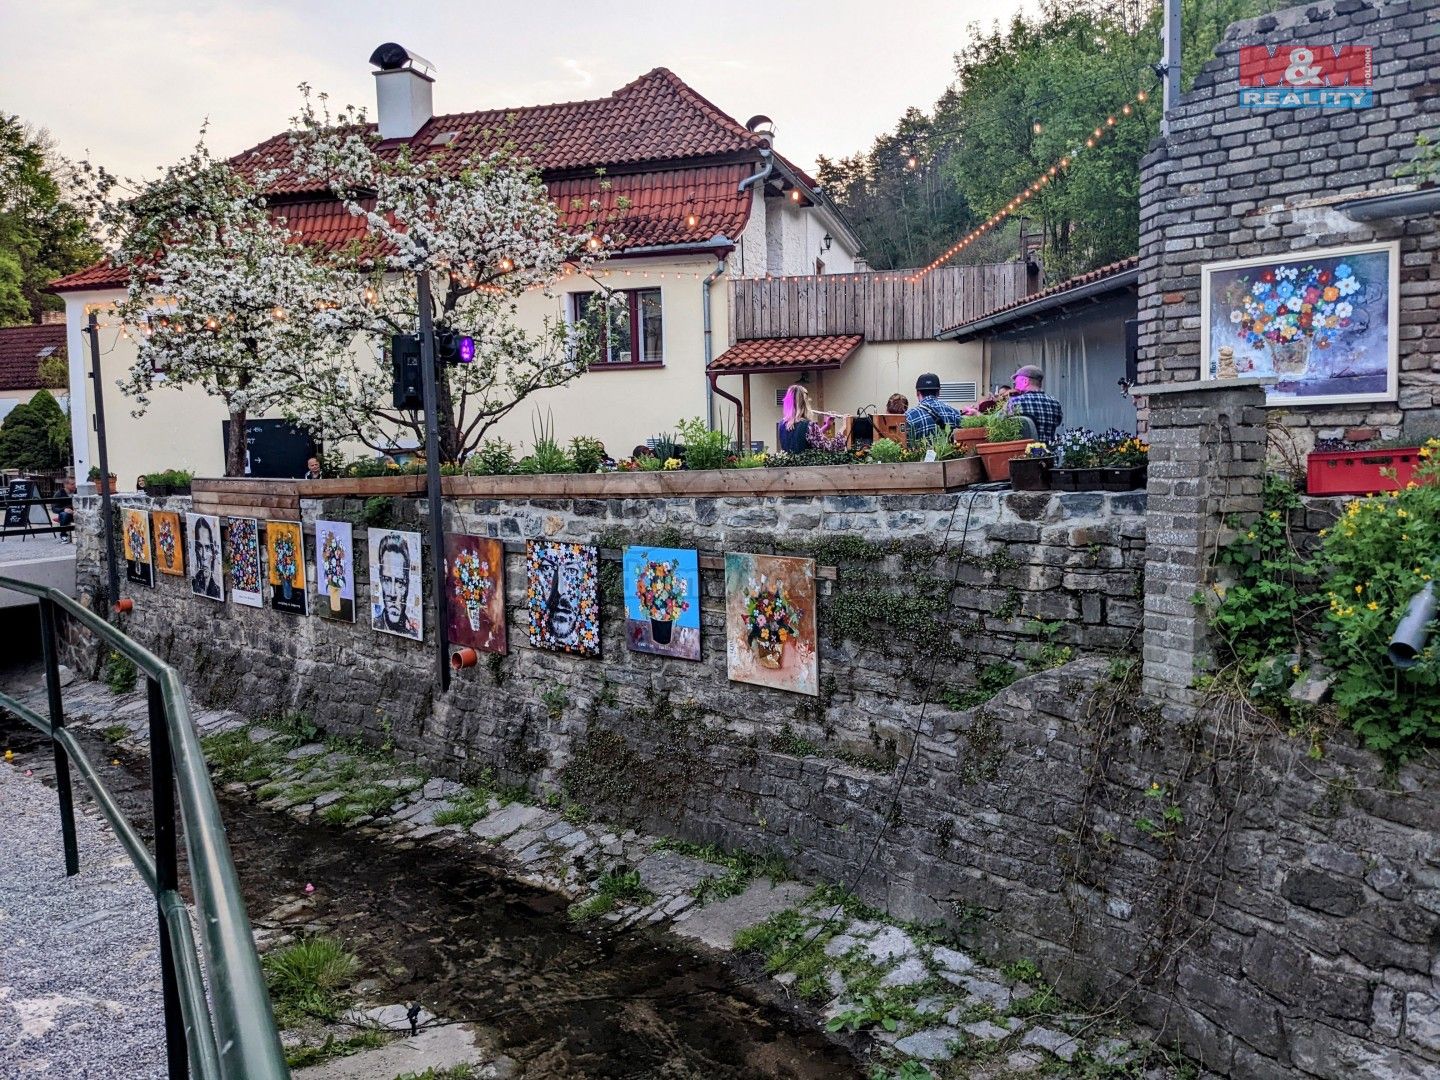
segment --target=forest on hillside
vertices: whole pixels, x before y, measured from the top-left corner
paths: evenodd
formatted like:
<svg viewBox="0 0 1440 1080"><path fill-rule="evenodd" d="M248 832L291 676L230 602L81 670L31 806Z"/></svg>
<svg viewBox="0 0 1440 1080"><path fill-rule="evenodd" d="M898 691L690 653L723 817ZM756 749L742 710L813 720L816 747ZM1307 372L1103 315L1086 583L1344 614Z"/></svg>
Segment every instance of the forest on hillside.
<svg viewBox="0 0 1440 1080"><path fill-rule="evenodd" d="M1160 62L1162 14L1157 0L1043 0L1038 13L986 31L974 26L969 42L955 57L955 78L929 111L913 107L866 152L838 159L820 158L818 178L858 232L870 264L877 269L923 266L1005 204L1065 155L1072 164L1029 202L1024 214L967 249L963 262L991 262L1017 258L1024 229L1051 282L1134 254L1138 244L1139 161L1160 127L1160 79L1151 68ZM1182 84L1187 87L1232 22L1286 6L1285 0L1182 0ZM1092 150L1085 148L1086 137L1113 115L1117 122ZM1142 89L1147 100L1133 102Z"/></svg>

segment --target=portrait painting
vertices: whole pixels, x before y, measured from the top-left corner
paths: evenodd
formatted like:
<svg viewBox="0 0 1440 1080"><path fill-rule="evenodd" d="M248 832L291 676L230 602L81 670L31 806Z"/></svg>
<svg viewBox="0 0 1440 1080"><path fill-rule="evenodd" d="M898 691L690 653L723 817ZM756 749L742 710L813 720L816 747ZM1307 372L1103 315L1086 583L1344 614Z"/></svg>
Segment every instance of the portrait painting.
<svg viewBox="0 0 1440 1080"><path fill-rule="evenodd" d="M267 521L266 542L271 606L277 610L300 615L307 614L305 559L301 527L299 522L279 521Z"/></svg>
<svg viewBox="0 0 1440 1080"><path fill-rule="evenodd" d="M231 598L235 603L246 606L259 607L263 606L258 521L254 517L226 517L226 525L228 548L227 564Z"/></svg>
<svg viewBox="0 0 1440 1080"><path fill-rule="evenodd" d="M369 533L369 574L372 628L378 631L416 640L423 638L421 567L421 538L418 532L372 529Z"/></svg>
<svg viewBox="0 0 1440 1080"><path fill-rule="evenodd" d="M815 563L810 559L737 553L725 554L727 672L729 679L818 697L819 690L816 609Z"/></svg>
<svg viewBox="0 0 1440 1080"><path fill-rule="evenodd" d="M624 548L623 558L626 616L626 641L629 650L698 661L700 657L700 591L698 554L695 550L635 547Z"/></svg>
<svg viewBox="0 0 1440 1080"><path fill-rule="evenodd" d="M500 540L463 534L446 534L444 567L447 605L447 634L450 644L470 647L479 651L504 654L508 651L505 618L504 547Z"/></svg>
<svg viewBox="0 0 1440 1080"><path fill-rule="evenodd" d="M317 614L322 618L347 622L355 622L355 584L352 527L348 522L322 520L315 523L316 553Z"/></svg>
<svg viewBox="0 0 1440 1080"><path fill-rule="evenodd" d="M531 647L588 656L600 656L598 581L598 548L588 545L532 540L527 542L527 582L526 597Z"/></svg>
<svg viewBox="0 0 1440 1080"><path fill-rule="evenodd" d="M1273 376L1277 381L1267 388L1267 405L1324 404L1394 401L1398 393L1398 242L1392 242L1288 253L1284 255L1205 265L1201 269L1201 379Z"/></svg>
<svg viewBox="0 0 1440 1080"><path fill-rule="evenodd" d="M121 510L122 544L127 580L143 584L153 589L155 583L151 542L151 526L149 514L145 510L126 508Z"/></svg>
<svg viewBox="0 0 1440 1080"><path fill-rule="evenodd" d="M186 531L191 571L191 590L194 595L221 602L225 599L221 554L221 534L218 516L186 513Z"/></svg>
<svg viewBox="0 0 1440 1080"><path fill-rule="evenodd" d="M182 528L178 511L156 511L151 512L156 567L161 574L185 577L185 564Z"/></svg>

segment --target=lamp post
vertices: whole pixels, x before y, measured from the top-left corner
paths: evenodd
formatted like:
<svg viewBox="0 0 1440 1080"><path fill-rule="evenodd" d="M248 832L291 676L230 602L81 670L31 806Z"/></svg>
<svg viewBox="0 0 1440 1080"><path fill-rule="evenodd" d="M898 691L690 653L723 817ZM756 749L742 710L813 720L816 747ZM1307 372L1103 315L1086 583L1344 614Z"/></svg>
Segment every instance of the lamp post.
<svg viewBox="0 0 1440 1080"><path fill-rule="evenodd" d="M115 553L114 521L112 513L100 362L98 339L98 320L95 311L90 311L84 331L89 337L91 367L90 376L93 382L95 421L101 482L100 487L108 579L108 610L115 610L119 602L118 570Z"/></svg>
<svg viewBox="0 0 1440 1080"><path fill-rule="evenodd" d="M423 269L417 273L417 295L419 315L422 390L426 435L427 492L432 562L432 595L435 609L436 661L435 681L437 692L444 693L448 688L450 669L448 653L448 629L445 605L445 579L443 523L438 434L438 393L435 340L429 272Z"/></svg>

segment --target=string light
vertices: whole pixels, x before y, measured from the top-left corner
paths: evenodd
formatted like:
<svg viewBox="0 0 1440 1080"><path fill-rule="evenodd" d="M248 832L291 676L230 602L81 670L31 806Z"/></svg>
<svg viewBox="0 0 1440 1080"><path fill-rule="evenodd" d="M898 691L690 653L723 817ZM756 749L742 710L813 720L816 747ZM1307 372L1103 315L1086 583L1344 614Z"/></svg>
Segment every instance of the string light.
<svg viewBox="0 0 1440 1080"><path fill-rule="evenodd" d="M501 271L507 273L513 270L515 265L512 259L507 256L500 259L498 264Z"/></svg>
<svg viewBox="0 0 1440 1080"><path fill-rule="evenodd" d="M377 292L373 286L366 286L362 293L362 297L365 303L370 304L375 303L378 297Z"/></svg>
<svg viewBox="0 0 1440 1080"><path fill-rule="evenodd" d="M969 232L939 256L913 274L906 276L907 282L914 284L920 281L1002 222L1062 172L1068 169L1073 161L1073 154L1066 154L1050 166L987 220ZM1106 133L1117 126L1116 114L1107 116L1104 127L1096 127L1085 143L1085 148L1093 148ZM1135 111L1130 102L1126 102L1120 111L1123 116L1129 116ZM1146 90L1136 92L1133 102L1144 102L1148 96ZM1036 135L1041 132L1042 126L1037 120L1032 126Z"/></svg>

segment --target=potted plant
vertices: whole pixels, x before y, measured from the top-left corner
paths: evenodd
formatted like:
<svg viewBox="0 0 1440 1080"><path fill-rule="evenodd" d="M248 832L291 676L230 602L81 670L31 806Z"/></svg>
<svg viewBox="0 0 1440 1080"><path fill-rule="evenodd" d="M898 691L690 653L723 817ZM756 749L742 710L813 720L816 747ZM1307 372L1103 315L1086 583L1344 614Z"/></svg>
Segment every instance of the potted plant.
<svg viewBox="0 0 1440 1080"><path fill-rule="evenodd" d="M986 416L986 439L974 445L975 451L982 459L988 480L995 482L1010 479L1009 467L1011 459L1025 450L1028 440L1020 437L1023 427L1020 417L1005 412L997 411Z"/></svg>
<svg viewBox="0 0 1440 1080"><path fill-rule="evenodd" d="M88 470L87 480L96 486L97 493L115 493L117 477L112 472L106 477L102 477L98 466L93 466Z"/></svg>
<svg viewBox="0 0 1440 1080"><path fill-rule="evenodd" d="M1135 436L1130 436L1104 449L1102 457L1105 490L1126 491L1145 487L1148 461L1148 445Z"/></svg>
<svg viewBox="0 0 1440 1080"><path fill-rule="evenodd" d="M656 645L668 645L671 641L674 623L690 606L687 596L689 583L678 572L678 563L671 561L647 561L636 578L635 591L641 607L650 620L652 639Z"/></svg>
<svg viewBox="0 0 1440 1080"><path fill-rule="evenodd" d="M191 486L194 474L186 470L169 470L166 474L170 486L171 494L187 496L191 494Z"/></svg>
<svg viewBox="0 0 1440 1080"><path fill-rule="evenodd" d="M782 665L784 648L795 635L802 614L787 594L782 583L769 584L763 574L758 585L752 584L745 591L745 617L747 628L747 640L761 666L771 669L777 669Z"/></svg>
<svg viewBox="0 0 1440 1080"><path fill-rule="evenodd" d="M152 498L160 498L167 497L171 492L171 488L168 471L163 471L144 474L143 478L145 487L144 494Z"/></svg>
<svg viewBox="0 0 1440 1080"><path fill-rule="evenodd" d="M953 438L956 445L975 444L986 441L988 433L987 428L989 417L983 414L963 417L960 425L953 433Z"/></svg>
<svg viewBox="0 0 1440 1080"><path fill-rule="evenodd" d="M1025 445L1024 453L1011 459L1009 466L1010 479L1014 489L1034 491L1049 489L1051 468L1054 460L1047 444L1040 442L1031 442Z"/></svg>

